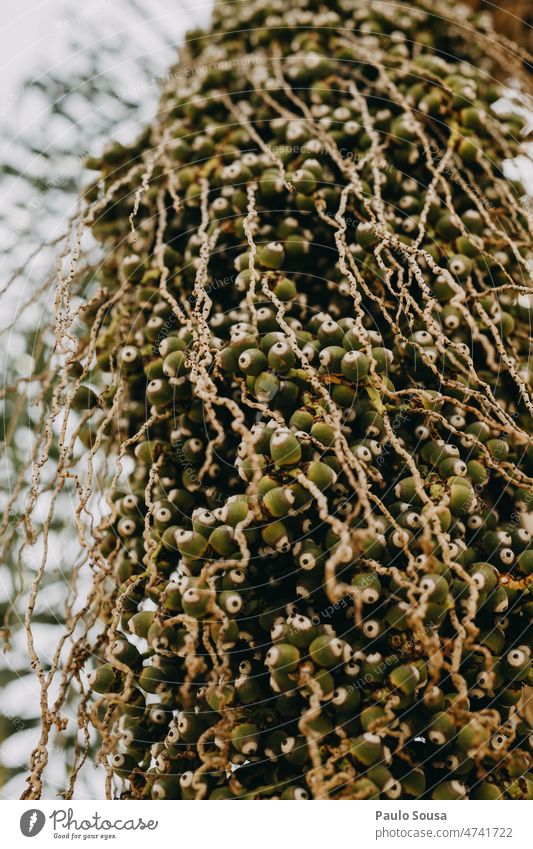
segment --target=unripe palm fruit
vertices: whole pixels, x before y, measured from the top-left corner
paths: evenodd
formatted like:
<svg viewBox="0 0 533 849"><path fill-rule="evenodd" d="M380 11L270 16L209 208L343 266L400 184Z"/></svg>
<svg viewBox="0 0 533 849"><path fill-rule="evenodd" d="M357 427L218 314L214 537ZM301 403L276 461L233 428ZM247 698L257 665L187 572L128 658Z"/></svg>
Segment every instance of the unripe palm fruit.
<svg viewBox="0 0 533 849"><path fill-rule="evenodd" d="M291 466L297 464L301 457L301 448L297 438L288 431L281 430L274 433L270 440L270 453L273 461L280 466Z"/></svg>
<svg viewBox="0 0 533 849"><path fill-rule="evenodd" d="M532 613L533 546L525 528L533 499L532 410L529 339L533 308L528 288L531 221L522 186L506 181L503 164L522 152L523 124L513 100L504 116L497 104L506 90L493 80L507 60L514 79L521 77L512 51L499 49L484 17L474 17L470 29L425 1L390 4L305 0L294 5L252 0L246 4L216 3L211 28L189 34L183 60L190 72L169 75L155 123L131 146L114 145L103 155L101 180L92 184L83 217L106 250L78 342L65 373L82 420L78 443L91 445L95 456L71 458L79 466L122 475L97 534L87 544L96 585L86 618L101 664L91 680L113 709L97 725L109 752L118 737L125 754L112 766L128 798L301 798L325 793L333 798L451 798L525 798L531 792L524 751L530 730L523 704L532 676L526 629ZM82 365L94 350L95 371L88 386ZM326 782L317 781L317 762L328 772Z"/></svg>

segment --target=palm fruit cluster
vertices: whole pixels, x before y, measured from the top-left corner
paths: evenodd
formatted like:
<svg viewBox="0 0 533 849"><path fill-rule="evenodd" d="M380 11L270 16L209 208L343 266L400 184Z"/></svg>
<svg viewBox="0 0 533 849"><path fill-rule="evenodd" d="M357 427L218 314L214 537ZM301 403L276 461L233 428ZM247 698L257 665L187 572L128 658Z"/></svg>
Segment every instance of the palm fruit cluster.
<svg viewBox="0 0 533 849"><path fill-rule="evenodd" d="M363 0L251 0L216 5L211 29L189 33L178 67L167 79L157 120L130 146L112 142L91 166L100 172L87 192L88 218L103 253L96 290L83 312L86 329L69 366L75 400L85 417L80 437L93 454L109 456L115 476L106 492L111 511L96 531L98 563L108 574L100 618L104 624L90 678L104 760L122 798L185 799L531 799L531 636L533 548L527 522L532 486L530 327L531 313L531 220L522 185L503 175L503 163L522 151L526 121L512 102L503 113L493 71L500 55L470 36L462 6L440 18L426 2L385 4Z"/></svg>

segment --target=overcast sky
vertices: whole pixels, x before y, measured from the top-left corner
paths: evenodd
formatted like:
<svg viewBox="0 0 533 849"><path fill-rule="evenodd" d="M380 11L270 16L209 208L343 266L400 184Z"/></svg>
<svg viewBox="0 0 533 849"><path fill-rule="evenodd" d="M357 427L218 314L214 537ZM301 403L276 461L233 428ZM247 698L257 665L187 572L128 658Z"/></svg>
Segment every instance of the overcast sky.
<svg viewBox="0 0 533 849"><path fill-rule="evenodd" d="M160 38L155 38L155 29L164 30L172 40L179 41L185 29L199 22L207 20L212 3L208 0L140 0L139 7L143 9L144 21L136 17L133 24L126 10L126 0L19 0L3 0L0 25L0 107L16 95L22 79L29 73L41 74L59 66L64 67L69 60L68 44L75 36L83 47L90 46L96 28L103 41L123 32L134 38L123 39L127 52L116 61L126 63L132 60L129 43L140 44L139 33L131 30L143 30L142 42L146 52L162 50Z"/></svg>

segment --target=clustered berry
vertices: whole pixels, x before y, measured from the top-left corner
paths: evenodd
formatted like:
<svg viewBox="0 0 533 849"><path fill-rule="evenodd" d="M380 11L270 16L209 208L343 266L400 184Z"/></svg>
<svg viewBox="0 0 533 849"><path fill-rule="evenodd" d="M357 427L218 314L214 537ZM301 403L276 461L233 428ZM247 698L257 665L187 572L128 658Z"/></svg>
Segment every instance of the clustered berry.
<svg viewBox="0 0 533 849"><path fill-rule="evenodd" d="M497 61L451 16L436 17L429 2L368 3L364 0L253 0L216 5L211 30L189 32L179 66L166 83L157 120L131 146L112 143L91 166L101 172L86 193L94 234L104 253L95 294L84 313L86 331L70 367L78 408L86 412L79 438L112 460L109 513L96 531L99 555L109 567L102 633L91 677L103 755L123 798L184 799L532 799L530 707L533 547L526 519L533 490L531 370L531 219L520 184L503 175L503 163L522 151L525 121L512 102L504 114L493 70Z"/></svg>

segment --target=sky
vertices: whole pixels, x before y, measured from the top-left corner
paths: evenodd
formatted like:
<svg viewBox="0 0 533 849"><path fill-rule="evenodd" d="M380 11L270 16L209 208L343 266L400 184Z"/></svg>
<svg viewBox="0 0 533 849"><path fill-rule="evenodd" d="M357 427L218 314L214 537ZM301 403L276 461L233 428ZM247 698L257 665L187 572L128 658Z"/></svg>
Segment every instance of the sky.
<svg viewBox="0 0 533 849"><path fill-rule="evenodd" d="M96 25L102 42L122 32L134 37L123 40L127 49L131 44L139 45L138 33L131 31L142 28L145 52L161 50L161 43L154 33L161 29L178 42L186 27L198 22L207 20L212 3L208 0L142 0L138 7L143 9L144 21L138 17L132 23L126 12L127 0L86 0L82 4L75 0L18 0L11 2L3 1L0 26L0 111L12 98L16 98L21 81L28 73L41 74L65 65L69 60L68 42L75 35L82 45L89 46L94 34L87 24ZM126 66L133 58L126 48L125 55L116 60Z"/></svg>
<svg viewBox="0 0 533 849"><path fill-rule="evenodd" d="M136 135L143 122L153 117L159 98L158 78L176 59L177 48L186 30L208 21L212 0L87 0L83 3L73 0L4 0L0 22L0 162L28 173L48 176L47 194L67 176L83 172L79 165L86 154L97 156L110 135L126 142ZM12 254L17 233L27 225L31 208L27 187L22 181L0 174L0 200L4 221L0 220L0 258ZM49 84L53 77L73 83L68 99L69 122L58 108L50 115L50 94L41 92L38 84ZM96 64L100 80L108 79L112 98L87 96L88 87L77 80ZM37 151L73 151L72 162L48 163L41 154L29 155L22 141ZM138 106L125 124L121 123L124 113L115 97L122 97ZM97 53L97 62L89 57ZM42 223L37 215L36 226Z"/></svg>
<svg viewBox="0 0 533 849"><path fill-rule="evenodd" d="M64 0L17 0L17 2L3 4L0 28L0 103L14 94L29 64L34 65L41 61L49 65L58 48L60 30L55 25L63 13Z"/></svg>

